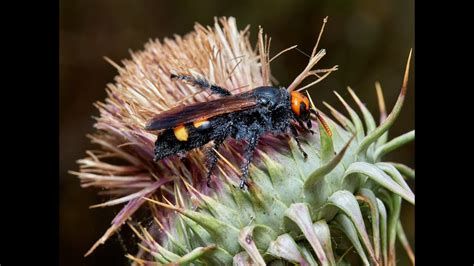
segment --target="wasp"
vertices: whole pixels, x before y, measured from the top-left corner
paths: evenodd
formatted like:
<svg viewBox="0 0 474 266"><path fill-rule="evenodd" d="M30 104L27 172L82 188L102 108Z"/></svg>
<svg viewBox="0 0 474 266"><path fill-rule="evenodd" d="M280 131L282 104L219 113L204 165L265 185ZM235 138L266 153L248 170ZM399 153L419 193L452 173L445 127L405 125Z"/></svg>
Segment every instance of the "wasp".
<svg viewBox="0 0 474 266"><path fill-rule="evenodd" d="M330 132L329 128L317 111L311 108L307 97L301 93L296 91L289 92L285 87L262 86L237 94L233 94L228 90L199 77L172 74L170 79L177 80L221 96L217 99L186 105L180 105L160 113L147 122L145 129L149 131L162 131L157 137L154 150L154 162L173 155L182 155L189 151L203 146L212 141L213 145L206 152L208 158L207 184L210 188L210 178L218 160L216 152L221 144L228 138L233 138L239 141L246 141L247 145L244 149L243 162L240 168L241 174L239 187L242 189L248 186L247 179L249 172L249 165L251 161L259 140L263 135L271 133L275 135L291 133L304 157L306 159L307 155L301 146L298 131L295 125L298 124L303 131L313 133L310 115L314 113L325 129Z"/></svg>

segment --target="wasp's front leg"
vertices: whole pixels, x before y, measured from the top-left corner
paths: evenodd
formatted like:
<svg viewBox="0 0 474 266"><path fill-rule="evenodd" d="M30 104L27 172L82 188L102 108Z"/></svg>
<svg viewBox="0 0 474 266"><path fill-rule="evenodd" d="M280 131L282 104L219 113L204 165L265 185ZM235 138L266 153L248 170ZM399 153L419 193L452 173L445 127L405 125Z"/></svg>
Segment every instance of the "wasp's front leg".
<svg viewBox="0 0 474 266"><path fill-rule="evenodd" d="M305 160L306 160L308 156L306 152L303 149L301 145L297 130L293 124L290 124L290 129L299 149L303 155Z"/></svg>
<svg viewBox="0 0 474 266"><path fill-rule="evenodd" d="M300 127L303 128L304 131L309 132L312 134L316 133L313 130L309 129L312 125L309 119L308 127L306 127L302 121L297 119L297 121Z"/></svg>

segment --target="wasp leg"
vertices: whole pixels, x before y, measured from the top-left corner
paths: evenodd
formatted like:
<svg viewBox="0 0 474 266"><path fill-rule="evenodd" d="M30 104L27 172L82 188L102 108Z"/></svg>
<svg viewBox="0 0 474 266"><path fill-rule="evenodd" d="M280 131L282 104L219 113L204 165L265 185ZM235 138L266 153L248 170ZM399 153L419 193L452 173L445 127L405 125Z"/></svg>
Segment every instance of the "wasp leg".
<svg viewBox="0 0 474 266"><path fill-rule="evenodd" d="M180 160L180 161L186 165L189 164L189 159L187 157L187 153L181 152L179 152L176 154L177 156Z"/></svg>
<svg viewBox="0 0 474 266"><path fill-rule="evenodd" d="M214 170L218 160L216 151L217 151L220 145L222 144L223 140L215 140L213 146L214 147L209 148L207 152L207 156L208 162L207 160L208 168L208 172L206 177L207 179L207 186L210 188L212 188L210 184L211 180L211 176L213 171Z"/></svg>
<svg viewBox="0 0 474 266"><path fill-rule="evenodd" d="M254 133L248 140L248 144L244 152L244 162L241 168L242 174L241 179L239 185L240 189L244 189L247 185L248 188L247 178L249 173L249 166L253 156L255 150L258 143L259 138L258 134Z"/></svg>
<svg viewBox="0 0 474 266"><path fill-rule="evenodd" d="M290 127L293 137L295 140L299 149L303 155L305 160L306 160L308 156L306 152L303 149L301 145L297 130L294 125L291 124Z"/></svg>
<svg viewBox="0 0 474 266"><path fill-rule="evenodd" d="M229 96L232 94L226 89L221 87L214 84L212 84L204 79L200 78L196 78L191 76L171 74L171 79L175 79L183 81L191 85L198 87L202 89L207 89L211 90L212 93L218 94L222 96Z"/></svg>
<svg viewBox="0 0 474 266"><path fill-rule="evenodd" d="M310 118L306 123L307 128L311 131L309 132L313 132L311 133L314 134L314 131L311 130L312 126L312 122Z"/></svg>
<svg viewBox="0 0 474 266"><path fill-rule="evenodd" d="M306 127L302 121L301 120L297 120L298 123L300 127L301 127L305 130L303 131L310 132L312 134L316 133L312 130Z"/></svg>

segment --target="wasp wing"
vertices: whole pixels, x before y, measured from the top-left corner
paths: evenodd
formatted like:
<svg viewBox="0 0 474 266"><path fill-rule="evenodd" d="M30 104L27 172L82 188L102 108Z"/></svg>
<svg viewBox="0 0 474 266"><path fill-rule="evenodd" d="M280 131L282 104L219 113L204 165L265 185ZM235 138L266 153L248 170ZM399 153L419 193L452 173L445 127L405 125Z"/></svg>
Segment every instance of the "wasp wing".
<svg viewBox="0 0 474 266"><path fill-rule="evenodd" d="M240 95L234 95L205 102L193 103L195 104L178 106L159 114L150 120L145 127L146 130L157 130L173 128L178 125L195 121L201 119L207 119L215 116L251 108L257 105L256 100L252 93L248 93L238 94Z"/></svg>

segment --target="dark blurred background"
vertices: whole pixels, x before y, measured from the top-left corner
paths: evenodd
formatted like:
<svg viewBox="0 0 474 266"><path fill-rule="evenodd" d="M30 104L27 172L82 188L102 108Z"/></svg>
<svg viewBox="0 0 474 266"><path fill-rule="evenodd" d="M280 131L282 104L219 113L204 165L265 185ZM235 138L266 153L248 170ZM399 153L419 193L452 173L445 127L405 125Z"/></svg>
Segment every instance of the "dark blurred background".
<svg viewBox="0 0 474 266"><path fill-rule="evenodd" d="M102 58L106 56L116 62L129 57L129 50L140 50L149 39L169 37L175 34L182 35L192 30L195 21L204 25L213 24L215 16L235 16L241 30L250 23L252 43L255 43L259 24L272 37L271 56L296 43L300 49L310 54L319 32L324 16L330 16L319 48L327 48L327 54L318 66L329 67L338 64L340 70L333 73L324 81L311 89L311 94L324 112L328 110L320 106L323 99L342 111L343 107L332 93L335 89L353 105L345 86L351 86L372 112L378 115L374 81L380 81L385 93L387 109L391 110L400 90L405 64L409 51L414 45L414 2L410 0L389 1L385 0L271 1L188 1L140 0L135 1L113 0L94 1L90 0L60 0L60 9L60 261L61 265L124 265L123 246L119 238L114 237L100 247L90 257L82 258L84 254L105 231L118 210L113 208L89 209L88 206L103 201L93 189L81 189L77 177L68 174L67 170L77 170L76 160L84 157L86 149L97 148L90 144L85 135L93 132L93 117L99 114L92 104L105 98L105 86L117 75L116 70ZM308 58L294 50L272 62L272 73L282 85L287 85L306 65ZM390 137L395 137L414 128L414 77L412 69L407 100L398 121L390 132ZM414 168L414 144L410 144L389 155L387 160L402 162ZM406 232L412 245L414 244L414 208L405 203L402 214ZM407 265L408 261L404 252L400 249L400 265Z"/></svg>

